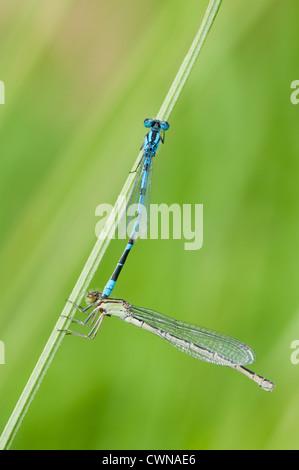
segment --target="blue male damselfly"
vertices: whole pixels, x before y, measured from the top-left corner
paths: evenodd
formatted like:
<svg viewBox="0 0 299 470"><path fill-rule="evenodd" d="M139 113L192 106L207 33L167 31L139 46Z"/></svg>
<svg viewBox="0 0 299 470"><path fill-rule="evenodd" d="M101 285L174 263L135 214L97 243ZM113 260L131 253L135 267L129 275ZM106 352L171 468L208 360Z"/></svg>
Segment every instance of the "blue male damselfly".
<svg viewBox="0 0 299 470"><path fill-rule="evenodd" d="M169 127L169 123L166 121L162 121L155 119L145 119L144 124L146 128L150 128L144 139L141 149L143 149L143 154L137 168L137 173L134 186L130 195L127 207L128 207L137 202L137 212L134 221L134 225L126 247L112 275L106 285L103 291L103 298L108 298L112 291L129 254L138 236L143 220L143 216L146 211L146 225L148 224L149 210L144 211L144 207L148 208L150 199L151 181L153 162L153 158L156 154L160 142L164 143L164 138L165 132Z"/></svg>

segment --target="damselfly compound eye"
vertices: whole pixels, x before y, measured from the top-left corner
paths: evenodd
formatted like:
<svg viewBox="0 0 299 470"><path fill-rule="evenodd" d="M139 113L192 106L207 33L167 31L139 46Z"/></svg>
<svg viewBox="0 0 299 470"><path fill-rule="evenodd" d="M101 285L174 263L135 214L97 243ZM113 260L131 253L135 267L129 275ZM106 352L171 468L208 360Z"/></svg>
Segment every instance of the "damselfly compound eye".
<svg viewBox="0 0 299 470"><path fill-rule="evenodd" d="M154 120L149 118L144 120L144 125L146 128L150 128L152 125L154 121L152 121Z"/></svg>
<svg viewBox="0 0 299 470"><path fill-rule="evenodd" d="M165 131L169 129L169 123L166 121L160 121L160 125L161 129Z"/></svg>

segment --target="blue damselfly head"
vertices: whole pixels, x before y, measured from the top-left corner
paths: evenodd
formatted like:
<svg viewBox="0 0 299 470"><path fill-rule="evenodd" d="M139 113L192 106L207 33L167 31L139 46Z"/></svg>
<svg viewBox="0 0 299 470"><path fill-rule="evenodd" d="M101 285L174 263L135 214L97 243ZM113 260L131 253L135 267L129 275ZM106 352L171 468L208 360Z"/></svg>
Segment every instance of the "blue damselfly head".
<svg viewBox="0 0 299 470"><path fill-rule="evenodd" d="M144 126L148 128L156 126L159 128L160 128L165 131L168 130L169 126L169 123L166 121L160 121L156 119L154 119L148 118L144 120Z"/></svg>

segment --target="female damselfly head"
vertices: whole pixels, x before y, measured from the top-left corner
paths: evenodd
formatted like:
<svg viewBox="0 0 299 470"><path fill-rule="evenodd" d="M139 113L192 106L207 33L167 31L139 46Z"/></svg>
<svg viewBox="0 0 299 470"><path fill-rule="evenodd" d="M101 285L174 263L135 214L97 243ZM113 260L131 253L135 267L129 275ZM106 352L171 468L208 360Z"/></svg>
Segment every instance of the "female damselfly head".
<svg viewBox="0 0 299 470"><path fill-rule="evenodd" d="M91 291L87 293L86 298L86 303L88 304L92 304L96 302L101 299L102 293L103 292L97 291Z"/></svg>
<svg viewBox="0 0 299 470"><path fill-rule="evenodd" d="M147 119L144 120L144 126L147 128L153 127L155 126L165 131L169 129L169 123L166 121L159 121L161 120L147 118Z"/></svg>

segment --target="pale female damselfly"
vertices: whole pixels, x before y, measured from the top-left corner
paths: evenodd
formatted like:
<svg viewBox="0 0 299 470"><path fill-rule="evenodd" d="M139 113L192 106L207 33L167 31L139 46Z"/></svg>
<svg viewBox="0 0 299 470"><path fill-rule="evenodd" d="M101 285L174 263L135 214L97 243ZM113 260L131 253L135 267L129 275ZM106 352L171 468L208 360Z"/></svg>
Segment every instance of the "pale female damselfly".
<svg viewBox="0 0 299 470"><path fill-rule="evenodd" d="M244 367L246 365L253 363L256 359L254 351L246 344L238 340L224 334L199 326L189 323L173 319L155 311L145 308L132 305L128 302L121 299L106 299L102 297L102 293L98 291L88 292L86 299L88 304L88 308L82 309L72 302L75 308L81 312L86 312L89 308L93 308L92 311L84 321L71 318L73 322L87 326L91 329L89 334L85 335L75 331L65 329L66 333L73 334L91 339L95 337L105 316L115 316L128 323L132 324L150 332L160 337L179 350L193 357L210 363L227 366L240 372L258 384L263 390L272 391L275 385L269 380Z"/></svg>

